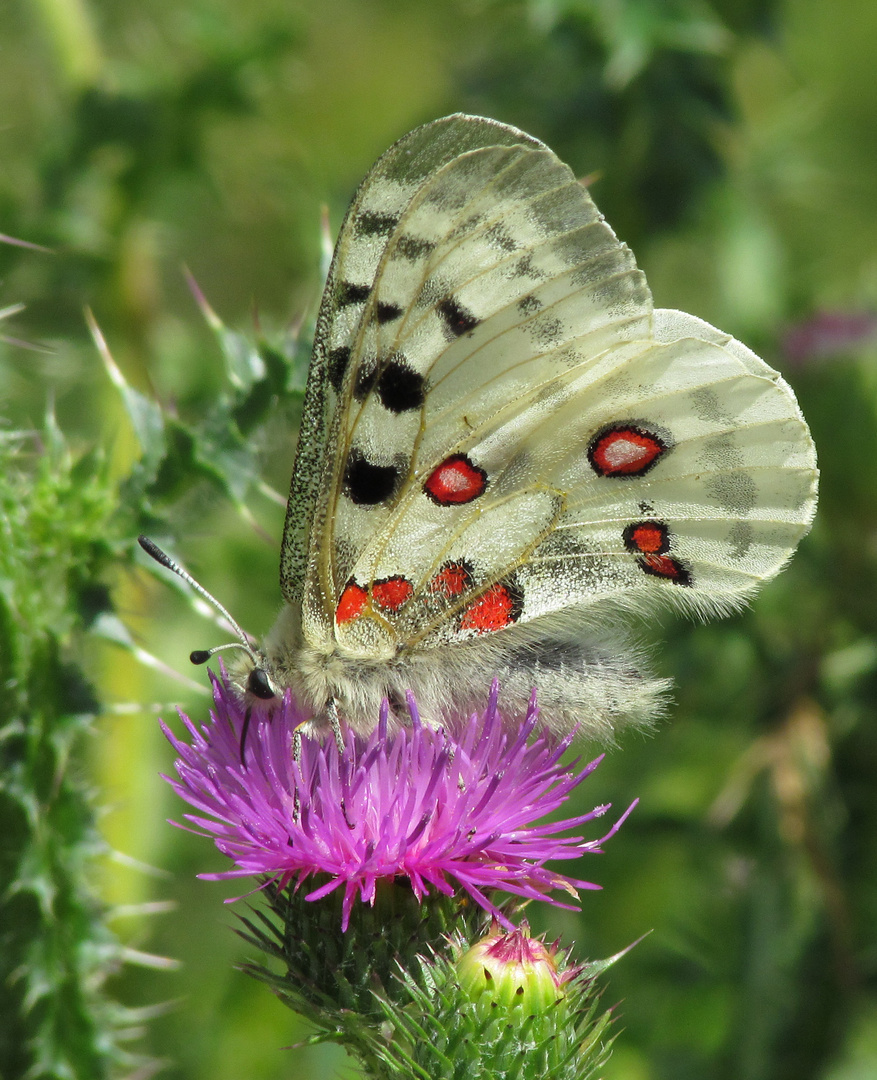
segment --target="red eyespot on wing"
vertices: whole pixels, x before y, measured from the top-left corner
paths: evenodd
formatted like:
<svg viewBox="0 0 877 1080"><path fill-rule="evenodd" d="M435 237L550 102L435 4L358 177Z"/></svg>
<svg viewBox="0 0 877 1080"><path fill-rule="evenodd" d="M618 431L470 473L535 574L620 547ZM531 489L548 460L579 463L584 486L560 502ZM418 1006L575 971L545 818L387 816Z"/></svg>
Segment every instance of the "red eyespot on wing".
<svg viewBox="0 0 877 1080"><path fill-rule="evenodd" d="M593 469L600 475L606 477L636 477L644 475L668 449L668 445L654 433L636 425L626 423L612 425L598 433L591 442L587 455Z"/></svg>
<svg viewBox="0 0 877 1080"><path fill-rule="evenodd" d="M424 491L437 505L446 506L464 504L470 502L482 494L487 484L487 472L473 464L465 454L454 454L445 459L430 475L424 484Z"/></svg>
<svg viewBox="0 0 877 1080"><path fill-rule="evenodd" d="M383 609L395 612L409 599L413 592L413 586L404 576L396 575L373 583L371 589L373 599L377 605Z"/></svg>
<svg viewBox="0 0 877 1080"><path fill-rule="evenodd" d="M337 605L335 619L337 625L342 625L355 619L361 615L366 605L368 598L367 591L354 581L350 581L345 587Z"/></svg>
<svg viewBox="0 0 877 1080"><path fill-rule="evenodd" d="M431 593L449 599L454 599L471 587L473 580L471 568L465 562L449 562L442 567L430 581L428 586Z"/></svg>
<svg viewBox="0 0 877 1080"><path fill-rule="evenodd" d="M662 578L681 585L690 586L692 582L691 571L683 562L667 554L670 548L670 531L665 522L653 520L630 523L623 531L623 539L628 551L638 555L637 564L648 575Z"/></svg>
<svg viewBox="0 0 877 1080"><path fill-rule="evenodd" d="M669 550L669 530L665 523L657 521L644 521L628 525L623 532L623 539L628 550L637 554L650 555L663 555Z"/></svg>
<svg viewBox="0 0 877 1080"><path fill-rule="evenodd" d="M516 622L522 613L523 601L517 590L513 590L508 584L497 583L492 586L463 612L461 623L462 629L485 633L500 630Z"/></svg>
<svg viewBox="0 0 877 1080"><path fill-rule="evenodd" d="M637 562L646 574L665 579L684 586L692 586L691 572L682 562L665 554L654 554L641 557Z"/></svg>

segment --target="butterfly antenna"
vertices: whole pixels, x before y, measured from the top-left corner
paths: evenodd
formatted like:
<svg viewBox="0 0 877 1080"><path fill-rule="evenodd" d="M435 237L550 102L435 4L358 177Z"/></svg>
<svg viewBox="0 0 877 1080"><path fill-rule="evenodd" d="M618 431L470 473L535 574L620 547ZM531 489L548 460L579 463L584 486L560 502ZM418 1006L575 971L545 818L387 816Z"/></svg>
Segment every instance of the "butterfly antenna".
<svg viewBox="0 0 877 1080"><path fill-rule="evenodd" d="M205 664L215 653L232 648L244 649L258 669L262 663L250 644L243 630L223 605L196 580L150 539L141 534L138 538L138 543L147 554L160 565L171 571L183 580L222 615L228 622L240 640L206 650L195 650L190 653L190 661L196 665Z"/></svg>

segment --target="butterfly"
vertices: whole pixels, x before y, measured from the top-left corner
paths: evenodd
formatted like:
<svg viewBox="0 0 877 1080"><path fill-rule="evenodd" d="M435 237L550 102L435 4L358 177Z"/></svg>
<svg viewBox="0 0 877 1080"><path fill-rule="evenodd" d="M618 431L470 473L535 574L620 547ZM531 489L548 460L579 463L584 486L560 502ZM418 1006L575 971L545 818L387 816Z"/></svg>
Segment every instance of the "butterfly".
<svg viewBox="0 0 877 1080"><path fill-rule="evenodd" d="M782 377L737 340L689 314L655 308L644 276L567 165L537 139L494 120L456 114L419 127L390 147L363 180L343 221L319 312L282 543L280 582L285 604L262 647L252 648L243 634L231 677L250 710L271 710L288 688L309 712L314 733L343 722L361 733L374 728L384 699L397 723L406 720L406 691L414 691L421 714L437 723L478 709L492 676L499 679L505 716L522 716L535 686L544 725L609 740L624 725L646 724L660 709L666 682L650 675L626 628L633 617L665 604L703 617L733 612L785 564L814 517L817 479L815 448L792 391Z"/></svg>

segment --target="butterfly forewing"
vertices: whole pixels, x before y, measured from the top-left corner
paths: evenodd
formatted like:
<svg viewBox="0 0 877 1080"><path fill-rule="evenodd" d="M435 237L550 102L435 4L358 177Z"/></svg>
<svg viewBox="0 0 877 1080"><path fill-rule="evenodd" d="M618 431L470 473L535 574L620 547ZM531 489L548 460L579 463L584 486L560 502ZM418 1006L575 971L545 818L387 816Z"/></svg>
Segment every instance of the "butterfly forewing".
<svg viewBox="0 0 877 1080"><path fill-rule="evenodd" d="M281 561L281 589L288 603L301 605L305 580L312 567L313 540L326 509L326 469L331 459L330 432L338 413L338 394L350 364L357 333L365 307L365 297L377 273L388 234L423 180L468 149L501 144L543 146L536 139L488 119L451 116L414 130L394 144L376 164L357 190L340 232L319 313L283 537Z"/></svg>
<svg viewBox="0 0 877 1080"><path fill-rule="evenodd" d="M517 564L556 520L559 493L528 497L523 489L509 502L515 446L525 435L522 413L511 414L504 426L497 414L521 395L543 399L530 413L530 426L543 424L570 377L568 369L619 341L648 334L651 314L648 291L628 249L620 245L568 168L540 146L521 137L518 146L487 146L455 157L421 182L403 210L378 217L369 200L358 214L354 206L338 244L337 273L347 277L346 234L381 235L383 250L373 243L368 252L375 263L373 287L356 291L361 310L355 330L343 320L344 342L331 326L329 355L344 355L345 367L333 431L343 452L334 454L319 551L333 556L322 577L337 598L352 576L377 581L393 544L382 534L400 532L408 554L407 576L414 587L425 580L411 553L429 570L431 554L451 546L452 533L464 530L473 508L438 498L425 507L422 481L454 454L477 445L508 515L505 532L517 531L514 555L505 565ZM487 585L504 567L493 551L480 576ZM520 511L520 502L552 505L549 514ZM490 515L494 532L502 528L500 506ZM481 524L468 540L478 544L487 527ZM484 501L473 512L478 520L491 509ZM408 515L401 529L392 525L406 506ZM412 189L397 177L395 193ZM368 541L374 536L382 551L371 552ZM353 290L345 286L341 295L346 302Z"/></svg>

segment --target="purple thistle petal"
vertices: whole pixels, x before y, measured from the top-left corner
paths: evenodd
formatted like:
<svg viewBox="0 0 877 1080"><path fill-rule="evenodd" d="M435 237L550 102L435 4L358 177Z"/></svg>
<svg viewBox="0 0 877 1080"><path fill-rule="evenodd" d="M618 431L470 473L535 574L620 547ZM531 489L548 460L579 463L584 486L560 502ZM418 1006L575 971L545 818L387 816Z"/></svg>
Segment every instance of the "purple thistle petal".
<svg viewBox="0 0 877 1080"><path fill-rule="evenodd" d="M577 773L560 761L571 740L540 733L533 737L538 714L534 695L520 730L509 733L498 710L498 686L494 680L483 715L474 715L453 732L424 724L412 695L407 696L412 725L389 735L386 705L374 732L366 739L347 731L342 755L333 740L303 739L300 763L293 761L293 732L307 718L288 695L272 717L252 715L245 766L240 762L240 738L245 712L226 682L213 677L214 706L209 723L199 728L181 714L189 742L161 726L178 756L170 785L197 813L184 815L190 829L208 836L235 865L227 871L199 876L212 880L254 875L297 888L313 875L329 875L305 896L316 901L341 888L344 930L357 898L373 904L378 880L405 876L419 901L434 891L450 896L459 888L506 926L511 925L489 897L495 889L572 908L549 894L558 889L571 893L600 886L561 875L546 867L547 861L600 852L633 808L634 803L600 840L563 835L606 813L608 805L564 821L539 823L539 819L561 807L570 794L600 763L600 756Z"/></svg>

